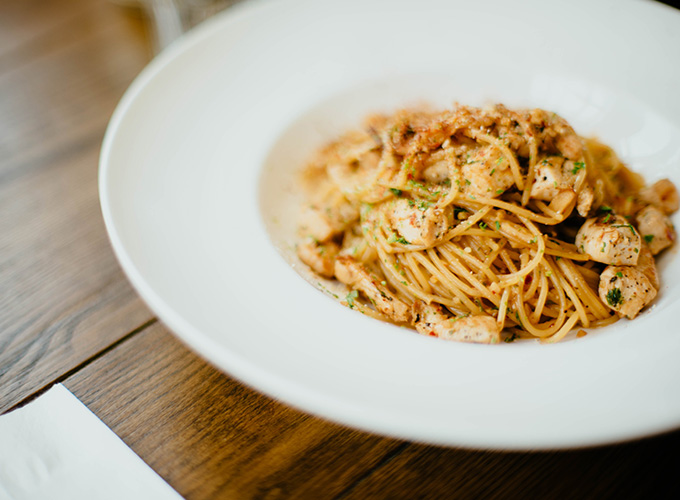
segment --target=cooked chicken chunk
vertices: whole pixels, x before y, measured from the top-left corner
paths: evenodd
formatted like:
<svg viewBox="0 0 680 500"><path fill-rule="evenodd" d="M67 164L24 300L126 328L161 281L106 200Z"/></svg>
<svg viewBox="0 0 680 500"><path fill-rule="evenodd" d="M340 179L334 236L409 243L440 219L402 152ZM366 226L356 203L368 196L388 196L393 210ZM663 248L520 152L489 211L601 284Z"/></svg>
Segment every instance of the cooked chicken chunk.
<svg viewBox="0 0 680 500"><path fill-rule="evenodd" d="M453 318L447 315L439 304L427 304L421 301L416 301L413 305L413 314L416 319L415 326L418 332L425 335L436 336L448 340L467 342L491 344L500 342L500 329L496 320L490 316L482 315Z"/></svg>
<svg viewBox="0 0 680 500"><path fill-rule="evenodd" d="M649 205L638 212L636 219L637 226L640 233L648 245L651 252L655 255L673 244L677 236L674 227L670 220L659 208Z"/></svg>
<svg viewBox="0 0 680 500"><path fill-rule="evenodd" d="M418 204L410 200L402 199L398 199L393 202L392 210L390 213L390 222L404 240L411 244L424 245L429 245L438 239L448 228L452 220L451 216L452 212L451 208L441 209L433 207L420 208Z"/></svg>
<svg viewBox="0 0 680 500"><path fill-rule="evenodd" d="M359 217L359 212L357 208L344 199L336 200L322 207L321 206L311 205L306 208L301 215L300 222L300 228L304 236L310 236L320 242L324 242L343 231Z"/></svg>
<svg viewBox="0 0 680 500"><path fill-rule="evenodd" d="M642 244L640 236L633 226L623 217L609 214L604 217L588 219L579 230L576 236L575 243L580 253L584 253L597 262L615 265L637 265L640 249Z"/></svg>
<svg viewBox="0 0 680 500"><path fill-rule="evenodd" d="M531 197L545 201L549 201L562 190L569 189L573 186L573 178L571 184L565 177L563 170L564 158L555 156L548 156L536 164L535 179L531 189Z"/></svg>
<svg viewBox="0 0 680 500"><path fill-rule="evenodd" d="M449 160L447 159L446 150L440 149L431 154L424 162L422 173L423 179L428 182L440 183L449 178Z"/></svg>
<svg viewBox="0 0 680 500"><path fill-rule="evenodd" d="M572 160L577 160L583 156L583 143L568 122L558 115L546 111L541 109L534 109L529 111L529 116L531 123L535 126L538 138L544 143L544 147L549 147L551 144L563 156Z"/></svg>
<svg viewBox="0 0 680 500"><path fill-rule="evenodd" d="M656 297L657 291L646 275L634 267L626 266L608 266L601 275L599 286L599 295L602 302L622 316L632 319L636 317L638 313Z"/></svg>
<svg viewBox="0 0 680 500"><path fill-rule="evenodd" d="M676 188L672 181L668 179L661 179L652 185L644 188L640 191L640 195L643 200L656 206L663 210L667 214L675 213L680 206L680 197Z"/></svg>
<svg viewBox="0 0 680 500"><path fill-rule="evenodd" d="M335 243L331 241L321 244L312 241L308 241L297 246L297 252L300 259L319 275L328 278L332 278L334 274L335 259L339 251L339 246Z"/></svg>
<svg viewBox="0 0 680 500"><path fill-rule="evenodd" d="M650 281L656 290L659 290L660 286L660 281L656 267L656 263L651 251L650 250L647 245L643 244L640 250L638 262L635 268L644 274Z"/></svg>
<svg viewBox="0 0 680 500"><path fill-rule="evenodd" d="M593 189L589 186L585 186L578 194L576 207L579 214L583 217L587 217L591 209L594 199L594 193Z"/></svg>
<svg viewBox="0 0 680 500"><path fill-rule="evenodd" d="M382 285L379 279L350 257L346 256L339 256L335 261L335 276L338 280L363 293L367 298L373 302L377 310L389 317L397 322L410 322L411 316L411 311L408 305L403 302L396 297L388 290L386 286Z"/></svg>
<svg viewBox="0 0 680 500"><path fill-rule="evenodd" d="M486 147L478 148L465 162L461 168L464 185L459 186L467 195L494 198L501 195L505 191L514 185L514 180L509 161L496 148L490 147Z"/></svg>

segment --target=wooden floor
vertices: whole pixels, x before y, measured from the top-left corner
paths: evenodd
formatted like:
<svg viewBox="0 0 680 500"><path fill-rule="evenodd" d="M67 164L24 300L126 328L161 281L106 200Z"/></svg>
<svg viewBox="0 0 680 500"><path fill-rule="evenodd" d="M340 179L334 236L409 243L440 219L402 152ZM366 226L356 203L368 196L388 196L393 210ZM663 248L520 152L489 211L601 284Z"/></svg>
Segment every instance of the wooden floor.
<svg viewBox="0 0 680 500"><path fill-rule="evenodd" d="M678 498L680 487L676 480L680 432L613 446L560 452L514 453L443 448L377 436L339 426L298 411L262 395L212 368L178 342L144 305L124 277L112 253L100 214L97 186L98 157L104 132L113 109L131 81L152 57L147 25L141 11L107 0L1 0L0 5L0 413L22 404L61 381L186 499L225 498L353 498ZM499 425L513 425L499 417Z"/></svg>

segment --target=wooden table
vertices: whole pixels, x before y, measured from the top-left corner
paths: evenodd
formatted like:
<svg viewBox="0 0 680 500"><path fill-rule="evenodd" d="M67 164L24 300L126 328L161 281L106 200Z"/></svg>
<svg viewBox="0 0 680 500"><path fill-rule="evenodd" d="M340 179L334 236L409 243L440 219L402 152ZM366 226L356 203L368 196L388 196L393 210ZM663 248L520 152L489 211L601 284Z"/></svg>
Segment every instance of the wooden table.
<svg viewBox="0 0 680 500"><path fill-rule="evenodd" d="M138 11L103 0L4 0L0 2L0 414L31 400L55 383L62 382L185 498L355 498L655 498L667 486L677 495L680 432L612 446L568 451L515 453L444 448L376 436L323 421L264 396L212 368L178 342L142 303L123 275L111 251L100 213L97 186L98 155L107 122L122 93L152 56L147 27ZM499 425L513 426L500 418Z"/></svg>

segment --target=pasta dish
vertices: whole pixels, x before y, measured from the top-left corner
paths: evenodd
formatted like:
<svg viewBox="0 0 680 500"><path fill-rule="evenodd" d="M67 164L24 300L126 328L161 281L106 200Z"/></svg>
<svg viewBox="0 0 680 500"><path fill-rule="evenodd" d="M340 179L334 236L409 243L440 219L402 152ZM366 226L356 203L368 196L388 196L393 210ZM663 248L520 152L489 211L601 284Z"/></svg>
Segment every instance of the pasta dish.
<svg viewBox="0 0 680 500"><path fill-rule="evenodd" d="M303 170L303 181L309 195L300 220L299 258L319 275L346 284L345 305L375 318L414 328L421 334L465 342L492 343L532 337L549 342L559 341L573 329L606 326L623 317L632 319L655 298L660 285L654 257L673 244L677 235L668 216L679 208L678 192L667 178L646 187L642 177L628 169L607 146L594 139L580 137L562 117L541 109L511 110L501 105L479 108L459 105L450 110L401 110L391 115L370 115L361 128L351 131L324 147Z"/></svg>

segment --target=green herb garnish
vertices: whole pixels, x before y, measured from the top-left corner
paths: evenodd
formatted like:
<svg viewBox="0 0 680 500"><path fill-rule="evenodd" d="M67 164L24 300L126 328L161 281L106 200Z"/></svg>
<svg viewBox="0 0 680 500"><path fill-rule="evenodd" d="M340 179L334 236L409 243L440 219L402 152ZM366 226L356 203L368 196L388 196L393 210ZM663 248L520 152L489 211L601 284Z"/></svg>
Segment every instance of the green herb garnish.
<svg viewBox="0 0 680 500"><path fill-rule="evenodd" d="M606 294L606 299L608 303L611 307L617 307L622 301L622 296L620 288L614 288Z"/></svg>
<svg viewBox="0 0 680 500"><path fill-rule="evenodd" d="M358 298L358 292L357 290L353 290L347 294L346 297L346 301L349 307L353 309L355 304L354 305L354 300Z"/></svg>

